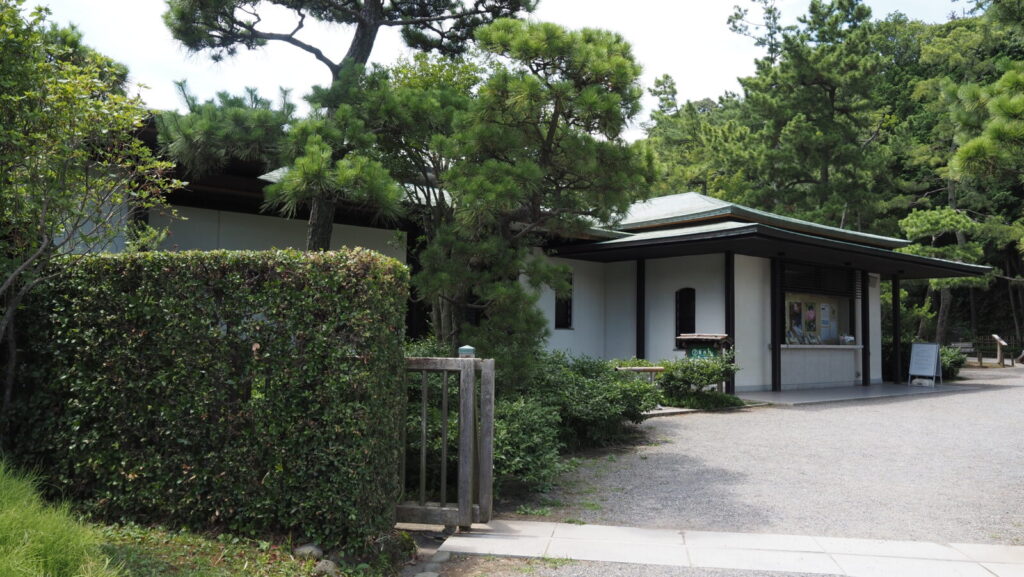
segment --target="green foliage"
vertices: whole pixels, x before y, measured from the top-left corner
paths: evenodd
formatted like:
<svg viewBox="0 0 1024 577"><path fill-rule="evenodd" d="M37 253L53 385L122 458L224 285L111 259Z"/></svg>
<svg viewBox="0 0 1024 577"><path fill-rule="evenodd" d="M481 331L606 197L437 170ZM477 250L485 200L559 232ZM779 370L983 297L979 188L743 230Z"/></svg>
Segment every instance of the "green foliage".
<svg viewBox="0 0 1024 577"><path fill-rule="evenodd" d="M316 561L295 559L290 555L289 544L265 540L251 539L230 534L204 535L182 530L177 531L128 523L103 526L99 528L104 540L103 550L124 577L292 577L310 574Z"/></svg>
<svg viewBox="0 0 1024 577"><path fill-rule="evenodd" d="M685 393L679 396L666 396L664 403L669 406L694 409L699 410L716 410L746 406L745 403L738 397L713 390Z"/></svg>
<svg viewBox="0 0 1024 577"><path fill-rule="evenodd" d="M446 173L444 183L451 196L451 211L432 228L434 234L420 256L423 271L416 278L417 291L431 300L445 302L452 310L451 331L441 322L442 339L453 335L478 347L481 355L496 358L503 387L516 387L532 378L528 361L536 355L547 332L545 320L534 307L540 285L548 285L560 291L566 284L564 268L553 266L532 252L552 235L568 234L617 217L640 195L650 180L652 160L645 146L625 144L620 133L640 107L639 65L634 61L629 45L617 34L596 30L570 31L556 25L503 20L478 30L477 39L482 50L496 57L491 75L481 84L465 112L457 115L449 157L458 160Z"/></svg>
<svg viewBox="0 0 1024 577"><path fill-rule="evenodd" d="M287 532L355 553L367 553L373 539L393 527L404 391L401 333L405 315L407 272L401 264L372 252L359 249L313 254L292 252L166 252L89 256L65 262L33 303L32 331L26 337L27 364L8 447L20 461L43 470L49 487L85 502L90 510L102 516L167 521L198 528L216 526L243 534Z"/></svg>
<svg viewBox="0 0 1024 577"><path fill-rule="evenodd" d="M100 547L101 540L96 531L79 523L65 506L52 506L45 504L38 494L32 480L13 471L4 461L0 461L0 573L6 577L115 577L120 573L110 566Z"/></svg>
<svg viewBox="0 0 1024 577"><path fill-rule="evenodd" d="M559 453L562 446L559 437L560 416L557 408L544 405L541 401L527 397L520 397L509 400L499 399L495 408L495 431L494 452L495 478L499 486L509 487L515 485L531 490L542 490L548 488L563 468Z"/></svg>
<svg viewBox="0 0 1024 577"><path fill-rule="evenodd" d="M693 394L702 392L707 388L723 382L733 375L740 369L734 362L733 353L729 351L721 355L705 358L698 358L688 357L664 361L660 364L665 367L665 371L659 374L658 381L667 396L673 398L684 398Z"/></svg>
<svg viewBox="0 0 1024 577"><path fill-rule="evenodd" d="M19 302L40 279L50 258L56 254L103 249L112 243L131 219L132 211L162 204L162 194L178 185L164 176L170 165L156 161L149 149L136 136L148 113L140 99L125 96L121 85L125 68L81 45L77 32L45 27L45 12L22 13L20 1L0 0L0 335L5 335Z"/></svg>
<svg viewBox="0 0 1024 577"><path fill-rule="evenodd" d="M309 16L323 22L356 28L345 58L364 65L372 49L376 32L383 27L396 27L401 29L403 39L409 47L426 51L434 50L447 54L456 54L466 51L475 29L495 19L513 17L522 11L531 11L535 3L528 0L485 0L473 2L469 5L462 1L442 0L398 0L385 3L378 0L367 5L353 0L304 1L274 0L269 3L291 11L299 19ZM192 51L209 50L215 61L235 54L238 48L255 49L272 40L287 42L309 53L334 71L343 67L343 61L331 62L320 50L297 39L293 25L285 24L280 31L265 30L255 12L261 8L256 0L170 0L163 20L175 37Z"/></svg>
<svg viewBox="0 0 1024 577"><path fill-rule="evenodd" d="M573 357L558 351L543 353L539 356L534 378L525 388L524 393L550 407L556 407L561 418L561 437L567 446L574 448L607 445L621 436L626 422L640 423L644 418L644 413L653 409L659 401L659 390L646 380L625 372L616 371L613 365L607 361L586 357Z"/></svg>
<svg viewBox="0 0 1024 577"><path fill-rule="evenodd" d="M940 347L940 358L942 377L945 380L956 378L961 368L966 364L967 356L957 348L953 347Z"/></svg>
<svg viewBox="0 0 1024 577"><path fill-rule="evenodd" d="M226 92L218 93L216 99L201 103L189 92L185 80L175 83L188 110L185 115L175 111L163 112L157 116L158 138L162 151L175 161L189 178L199 178L220 172L233 165L237 168L248 167L258 175L278 168L287 127L293 120L295 106L289 100L287 91L281 90L280 105L276 109L270 101L260 97L254 88L247 88L243 96L233 96Z"/></svg>
<svg viewBox="0 0 1024 577"><path fill-rule="evenodd" d="M449 56L464 53L476 29L497 19L513 18L535 6L532 0L478 0L468 4L460 0L406 0L361 2L354 0L273 0L265 3L252 0L168 0L164 20L173 35L190 51L209 51L215 61L234 54L238 48L256 49L276 40L302 50L328 68L331 80L326 87L314 86L308 98L316 111L309 120L341 124L340 128L368 128L348 136L372 137L372 129L364 122L384 119L386 114L372 109L383 102L361 91L362 74L381 28L399 27L406 45L419 50L436 51ZM334 213L338 200L393 200L398 190L385 171L365 149L325 138L321 146L308 150L303 139L288 160L304 159L293 164L293 173L270 192L269 204L293 213L299 204L308 204L311 210L307 242L308 250L328 250ZM307 17L352 29L351 41L343 56L335 61L326 55L328 46L315 46L297 37ZM269 9L289 10L299 24L286 24L282 30L273 30L273 23L282 19L262 19L259 14ZM350 161L346 155L358 150L364 154ZM372 126L388 126L386 121L379 124L371 121Z"/></svg>

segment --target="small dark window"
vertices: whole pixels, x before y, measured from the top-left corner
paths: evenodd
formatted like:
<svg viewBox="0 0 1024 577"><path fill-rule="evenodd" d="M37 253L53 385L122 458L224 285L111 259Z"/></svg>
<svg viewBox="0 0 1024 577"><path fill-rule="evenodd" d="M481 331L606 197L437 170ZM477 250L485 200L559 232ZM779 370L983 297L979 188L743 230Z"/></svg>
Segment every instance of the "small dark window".
<svg viewBox="0 0 1024 577"><path fill-rule="evenodd" d="M569 289L567 293L564 297L556 297L555 308L555 329L571 329L573 317L573 277L571 274L568 279Z"/></svg>
<svg viewBox="0 0 1024 577"><path fill-rule="evenodd" d="M691 334L696 332L696 324L695 289L691 288L684 288L676 291L675 296L675 336L682 334Z"/></svg>

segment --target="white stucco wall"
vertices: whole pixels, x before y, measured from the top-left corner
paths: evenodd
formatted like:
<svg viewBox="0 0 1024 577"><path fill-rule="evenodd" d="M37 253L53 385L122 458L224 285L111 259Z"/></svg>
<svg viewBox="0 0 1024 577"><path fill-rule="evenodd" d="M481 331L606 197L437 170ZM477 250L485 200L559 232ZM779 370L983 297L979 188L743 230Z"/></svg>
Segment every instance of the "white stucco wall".
<svg viewBox="0 0 1024 577"><path fill-rule="evenodd" d="M554 329L555 295L550 289L542 289L538 305L548 320L551 336L547 344L550 349L607 358L628 358L635 355L635 310L636 264L632 261L605 264L554 258L556 263L567 264L574 272L573 329ZM646 358L654 361L682 356L675 348L675 292L682 288L694 288L696 292L696 332L725 333L724 254L646 260ZM770 286L771 268L769 259L735 255L736 362L742 368L736 377L737 391L769 390L771 386L770 319ZM859 384L860 352L857 348L792 346L782 350L782 376L784 390L809 386ZM872 275L868 293L870 310L871 380L881 381L881 338L880 283L877 275ZM857 300L854 312L857 326L860 318L860 304Z"/></svg>
<svg viewBox="0 0 1024 577"><path fill-rule="evenodd" d="M605 286L604 319L605 343L604 358L633 358L636 354L636 261L627 261L604 264Z"/></svg>
<svg viewBox="0 0 1024 577"><path fill-rule="evenodd" d="M654 361L682 356L680 351L675 350L675 294L677 290L688 287L695 289L696 309L696 333L725 333L724 306L724 254L705 255L651 259L646 261L646 339L647 358Z"/></svg>
<svg viewBox="0 0 1024 577"><path fill-rule="evenodd" d="M736 387L738 391L770 390L771 378L771 355L768 345L771 339L770 320L770 290L771 264L769 259L737 255L734 257L735 283L735 341L736 363L742 368L736 375Z"/></svg>
<svg viewBox="0 0 1024 577"><path fill-rule="evenodd" d="M161 248L167 250L262 250L274 248L305 248L307 221L273 216L247 214L188 207L176 207L178 214L188 220L172 219L165 215L156 213L150 215L150 224L155 227L168 227L169 233ZM406 258L405 233L401 231L334 224L330 248L335 249L345 246L359 246L371 249L404 262Z"/></svg>
<svg viewBox="0 0 1024 577"><path fill-rule="evenodd" d="M549 349L566 351L576 355L584 355L603 358L605 351L605 285L604 266L600 263L554 258L551 262L569 266L573 272L572 329L558 329L554 328L555 294L551 289L546 287L542 288L538 304L547 320L550 336L547 345Z"/></svg>

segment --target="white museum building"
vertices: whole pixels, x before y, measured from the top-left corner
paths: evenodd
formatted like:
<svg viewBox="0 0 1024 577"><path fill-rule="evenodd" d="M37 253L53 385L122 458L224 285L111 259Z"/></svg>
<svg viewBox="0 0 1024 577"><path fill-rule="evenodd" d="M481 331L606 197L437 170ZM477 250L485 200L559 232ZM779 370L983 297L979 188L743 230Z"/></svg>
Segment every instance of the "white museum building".
<svg viewBox="0 0 1024 577"><path fill-rule="evenodd" d="M909 241L840 229L776 215L690 192L638 202L614 229L592 229L587 237L546 247L551 259L569 266L572 272L572 297L559 299L548 289L539 294L539 305L550 323L549 348L604 358L644 358L656 361L683 356L703 339L720 339L732 347L740 370L726 389L733 392L870 384L882 382L882 351L881 280L889 281L897 304L901 280L983 275L989 267L898 253ZM305 242L305 222L260 213L262 182L224 177L225 181L210 180L170 199L183 220L150 214L150 224L170 230L163 248L174 250L301 248ZM406 261L408 235L403 226L377 227L364 215L339 210L331 246L363 246ZM904 374L896 353L892 374ZM892 308L897 323L899 307Z"/></svg>

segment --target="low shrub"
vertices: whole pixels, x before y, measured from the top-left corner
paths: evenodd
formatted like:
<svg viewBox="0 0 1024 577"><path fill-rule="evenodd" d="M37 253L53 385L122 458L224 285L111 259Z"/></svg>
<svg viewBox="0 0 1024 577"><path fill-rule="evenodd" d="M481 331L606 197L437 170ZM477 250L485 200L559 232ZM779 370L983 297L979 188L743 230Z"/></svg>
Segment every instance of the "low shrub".
<svg viewBox="0 0 1024 577"><path fill-rule="evenodd" d="M98 516L226 529L239 534L290 533L359 555L394 526L394 504L399 496L398 466L404 398L402 338L408 279L404 265L366 249L331 252L155 252L126 255L98 255L75 259L40 289L23 326L27 326L24 382L32 386L17 401L11 453L29 466L43 472L50 487L84 503Z"/></svg>
<svg viewBox="0 0 1024 577"><path fill-rule="evenodd" d="M96 531L77 522L64 506L49 506L42 501L30 479L14 472L0 460L0 575L7 577L117 577L117 571L110 567L101 550L101 538Z"/></svg>
<svg viewBox="0 0 1024 577"><path fill-rule="evenodd" d="M957 377L961 368L966 364L967 357L959 348L945 346L940 348L940 360L942 376L944 380L949 379L953 379Z"/></svg>
<svg viewBox="0 0 1024 577"><path fill-rule="evenodd" d="M701 410L715 410L727 408L742 407L746 404L738 397L716 391L703 391L690 393L679 397L665 397L664 402L668 406Z"/></svg>
<svg viewBox="0 0 1024 577"><path fill-rule="evenodd" d="M540 357L535 377L524 393L546 405L557 408L561 421L561 438L568 447L576 448L608 444L622 435L626 421L640 423L645 413L658 405L660 394L656 386L631 374L617 371L610 362L589 357L572 357L563 352L544 352Z"/></svg>
<svg viewBox="0 0 1024 577"><path fill-rule="evenodd" d="M695 358L689 357L664 361L660 364L666 368L657 378L666 397L683 398L693 394L705 391L708 387L715 386L725 381L740 369L734 364L733 354L730 350L722 355L704 358Z"/></svg>
<svg viewBox="0 0 1024 577"><path fill-rule="evenodd" d="M559 441L560 419L557 409L542 404L537 400L521 397L510 400L498 400L495 409L494 471L496 483L501 487L520 486L529 490L546 490L563 468L559 454L563 444Z"/></svg>

